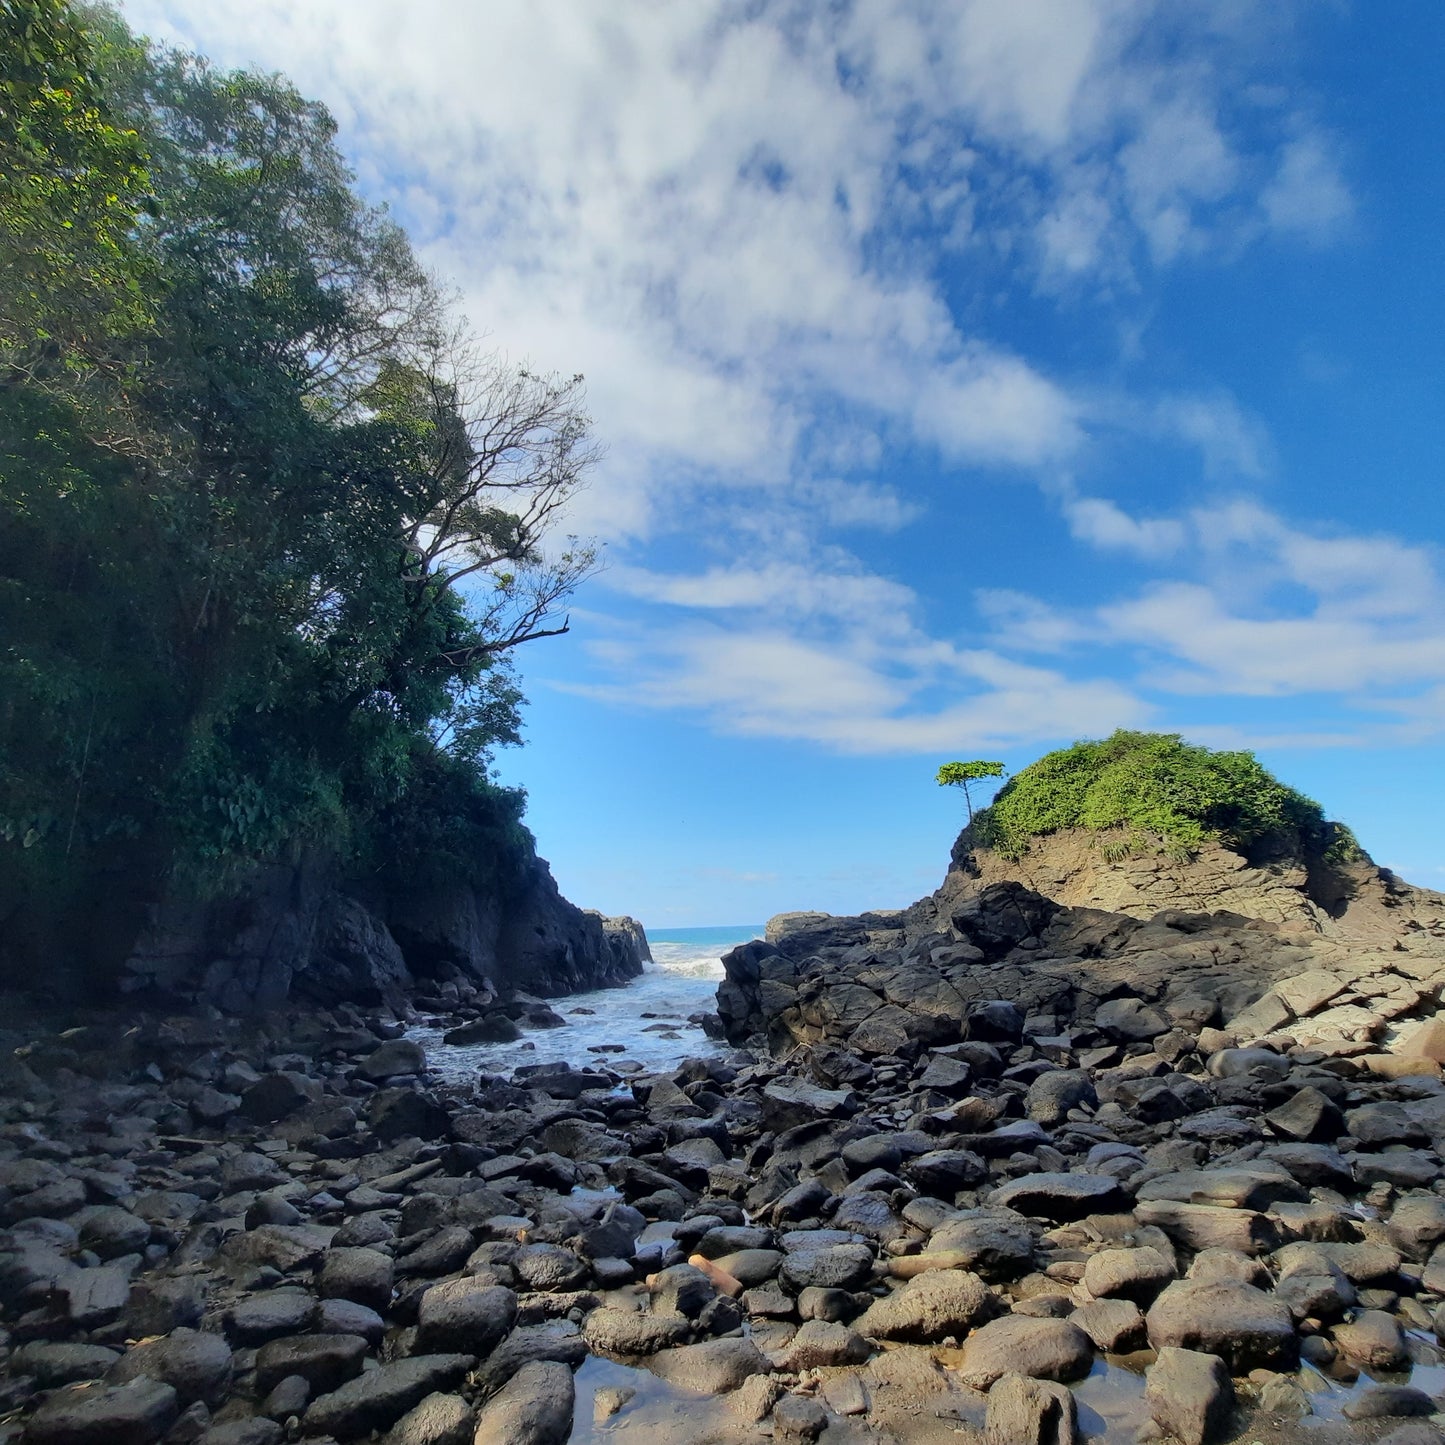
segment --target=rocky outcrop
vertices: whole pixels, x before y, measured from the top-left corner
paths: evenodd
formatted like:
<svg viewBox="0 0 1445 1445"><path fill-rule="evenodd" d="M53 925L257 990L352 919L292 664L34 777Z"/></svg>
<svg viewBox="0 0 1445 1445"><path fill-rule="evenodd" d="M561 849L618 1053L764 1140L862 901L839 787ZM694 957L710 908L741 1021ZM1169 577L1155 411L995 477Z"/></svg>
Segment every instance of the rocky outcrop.
<svg viewBox="0 0 1445 1445"><path fill-rule="evenodd" d="M954 845L939 899L950 906L1001 882L1018 883L1060 904L1148 918L1162 910L1225 911L1365 947L1390 947L1405 932L1445 931L1445 896L1409 885L1365 857L1350 863L1336 862L1293 837L1263 842L1246 853L1212 841L1185 858L1170 851L1161 840L1129 839L1126 834L1069 829L1033 840L1027 852L1015 860L979 844L967 828Z"/></svg>
<svg viewBox="0 0 1445 1445"><path fill-rule="evenodd" d="M763 1039L776 1052L801 1044L842 1044L870 1056L899 1054L979 1036L977 1014L990 1001L1004 1000L1039 1031L1103 1045L1145 1041L1183 1028L1218 1027L1240 1043L1283 1032L1298 1042L1363 1053L1388 1048L1406 1020L1430 1013L1445 990L1445 898L1398 883L1372 865L1356 865L1357 900L1318 924L1304 910L1314 907L1298 882L1270 874L1228 895L1275 917L1166 908L1145 916L1070 904L1013 880L955 867L937 894L897 913L835 918L819 914L786 914L770 922L765 939L734 949L724 960L727 975L719 990L719 1012L731 1040ZM1099 867L1080 868L1033 878L1067 893L1098 885ZM1220 865L1209 857L1191 879L1196 886ZM1150 894L1142 885L1126 901L1141 911ZM1288 895L1298 900L1288 920L1280 919Z"/></svg>
<svg viewBox="0 0 1445 1445"><path fill-rule="evenodd" d="M465 983L491 995L521 992L546 997L623 984L640 973L649 955L642 926L630 918L611 919L577 908L562 897L545 861L534 857L509 881L491 888L460 886L386 895L313 864L263 870L231 896L207 902L170 898L155 907L123 962L120 988L127 993L212 1004L228 1014L263 1011L293 1000L325 1006L348 1000L362 1005L395 1004L416 981Z"/></svg>

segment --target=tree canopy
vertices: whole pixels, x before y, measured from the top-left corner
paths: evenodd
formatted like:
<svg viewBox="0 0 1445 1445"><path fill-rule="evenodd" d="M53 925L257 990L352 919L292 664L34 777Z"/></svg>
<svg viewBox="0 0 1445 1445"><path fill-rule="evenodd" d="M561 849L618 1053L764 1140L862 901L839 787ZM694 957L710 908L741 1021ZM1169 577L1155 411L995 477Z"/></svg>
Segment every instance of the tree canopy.
<svg viewBox="0 0 1445 1445"><path fill-rule="evenodd" d="M1153 839L1178 854L1189 854L1212 839L1243 849L1267 837L1315 841L1343 860L1359 854L1358 846L1343 825L1327 823L1320 805L1277 780L1247 751L1217 751L1183 742L1181 735L1120 730L1105 739L1081 741L1038 759L1007 782L989 807L976 814L973 831L976 841L1015 858L1024 853L1032 840L1070 827L1121 834L1115 845L1125 850Z"/></svg>
<svg viewBox="0 0 1445 1445"><path fill-rule="evenodd" d="M521 798L491 781L491 750L518 740L520 695L507 661L516 646L566 629L558 608L595 563L589 547L550 535L596 458L580 377L541 375L477 347L390 217L357 196L327 112L279 77L217 70L200 58L137 42L114 15L47 0L0 0L5 42L0 86L0 919L41 906L58 919L114 879L143 894L180 884L203 892L228 886L247 869L321 849L358 869L384 874L405 846L414 869L468 876L521 848Z"/></svg>
<svg viewBox="0 0 1445 1445"><path fill-rule="evenodd" d="M970 821L975 817L970 789L972 783L990 778L1001 777L1005 774L1005 766L1001 761L971 760L967 761L952 761L939 766L935 780L941 786L957 786L963 790Z"/></svg>

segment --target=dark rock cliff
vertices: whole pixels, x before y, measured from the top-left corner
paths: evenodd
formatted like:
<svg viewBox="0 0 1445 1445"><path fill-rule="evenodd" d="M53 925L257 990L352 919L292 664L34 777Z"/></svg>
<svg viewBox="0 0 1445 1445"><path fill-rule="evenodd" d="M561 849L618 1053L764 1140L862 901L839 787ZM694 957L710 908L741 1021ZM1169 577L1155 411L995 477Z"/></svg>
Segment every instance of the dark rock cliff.
<svg viewBox="0 0 1445 1445"><path fill-rule="evenodd" d="M387 894L360 881L335 877L322 863L268 868L223 898L201 901L170 896L150 906L133 929L115 975L118 991L172 1001L209 1003L228 1013L259 1012L293 1001L325 1005L346 1001L369 1004L396 1003L416 980L457 980L497 995L520 989L543 997L622 984L641 973L647 942L639 924L582 910L562 897L545 861L532 857L506 881L490 889L462 886ZM63 968L41 983L63 993L67 981Z"/></svg>

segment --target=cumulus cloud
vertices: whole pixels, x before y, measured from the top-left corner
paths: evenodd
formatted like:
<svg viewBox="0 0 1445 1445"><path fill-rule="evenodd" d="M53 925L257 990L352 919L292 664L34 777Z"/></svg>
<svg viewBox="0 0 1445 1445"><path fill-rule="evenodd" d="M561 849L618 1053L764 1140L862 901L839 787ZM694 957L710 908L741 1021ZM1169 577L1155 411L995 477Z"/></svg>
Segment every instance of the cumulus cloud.
<svg viewBox="0 0 1445 1445"><path fill-rule="evenodd" d="M1319 697L1355 709L1355 733L1293 732L1288 736L1340 741L1378 730L1378 717L1394 714L1400 739L1445 729L1445 581L1433 550L1390 537L1303 530L1251 500L1227 502L1170 519L1134 519L1113 503L1081 498L1066 504L1076 536L1106 550L1122 546L1147 551L1152 530L1168 525L1167 542L1193 577L1158 581L1098 606L1065 610L1018 592L986 592L978 597L979 610L991 621L994 645L1048 652L1068 647L1125 648L1134 656L1136 692L1264 698ZM1078 526L1079 509L1091 526Z"/></svg>
<svg viewBox="0 0 1445 1445"><path fill-rule="evenodd" d="M367 189L396 206L429 262L458 285L476 322L507 352L538 367L583 371L610 460L576 521L617 539L647 534L684 486L813 486L812 436L844 404L867 430L900 426L959 466L1056 467L1086 442L1087 408L1064 378L959 320L938 257L1015 254L1019 268L1111 285L1140 256L1158 263L1214 245L1258 173L1257 152L1280 152L1253 212L1289 231L1347 198L1324 139L1298 115L1234 116L1227 105L1237 77L1221 57L1249 55L1265 22L1224 6L1188 15L1157 0L1039 0L1028 5L868 0L828 7L627 4L600 8L578 0L508 0L473 8L432 0L253 0L246 6L207 6L199 0L126 0L134 23L232 62L282 69L333 106Z"/></svg>
<svg viewBox="0 0 1445 1445"><path fill-rule="evenodd" d="M250 0L244 7L191 0L124 0L135 25L230 63L282 70L331 106L367 193L394 206L427 262L458 287L472 320L500 349L538 369L582 370L608 458L570 522L615 543L607 585L628 622L594 616L592 694L636 706L685 710L728 732L806 739L849 752L1002 746L1142 721L1154 715L1138 687L1084 677L1075 654L1103 639L1150 654L1163 685L1304 686L1308 658L1333 654L1358 683L1405 678L1407 647L1375 646L1425 628L1417 602L1430 564L1236 515L1213 541L1205 518L1136 517L1108 498L1059 489L1103 428L1171 438L1198 449L1211 478L1248 482L1269 470L1263 431L1225 396L1105 400L992 326L997 291L1027 297L1067 287L1104 301L1185 258L1231 255L1265 229L1320 238L1347 218L1352 202L1329 141L1288 98L1236 104L1278 8L1167 5L1164 0L854 1L826 5L499 0L481 7L436 0ZM1009 469L1052 487L1075 539L1113 554L1226 570L1240 550L1263 551L1281 578L1324 589L1307 615L1246 613L1210 572L1074 616L1017 592L982 599L994 644L963 648L971 616L926 626L912 589L830 543L840 529L896 530L918 521L922 500L876 480L880 459L897 447L932 449L948 470ZM704 558L686 571L660 563L660 537ZM1020 663L1007 652L1054 653L1049 668ZM1392 565L1391 591L1368 578Z"/></svg>

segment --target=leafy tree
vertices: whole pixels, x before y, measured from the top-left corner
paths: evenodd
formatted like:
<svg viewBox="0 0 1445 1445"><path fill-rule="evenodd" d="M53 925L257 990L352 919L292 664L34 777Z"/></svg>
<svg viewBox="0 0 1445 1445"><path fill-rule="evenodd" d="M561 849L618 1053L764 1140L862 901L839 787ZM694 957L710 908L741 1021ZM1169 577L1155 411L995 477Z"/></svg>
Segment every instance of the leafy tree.
<svg viewBox="0 0 1445 1445"><path fill-rule="evenodd" d="M93 360L103 352L110 337L143 324L148 313L144 272L134 230L146 202L146 173L142 140L113 110L100 77L107 43L62 0L0 0L0 349L11 377L36 374L78 356Z"/></svg>
<svg viewBox="0 0 1445 1445"><path fill-rule="evenodd" d="M507 662L519 645L566 629L560 605L595 563L589 547L550 540L564 507L597 459L579 377L552 377L510 365L470 344L394 222L354 194L329 115L279 77L217 71L202 59L138 45L112 15L82 27L73 8L46 0L20 80L49 93L63 60L95 118L68 140L64 108L32 112L80 156L103 128L98 160L60 164L57 183L95 186L119 147L147 189L144 204L119 188L103 236L74 239L51 211L10 204L16 180L0 177L0 273L39 277L0 325L10 380L0 385L0 919L37 916L80 929L107 897L149 902L180 885L204 893L232 887L258 865L314 853L399 883L406 856L436 876L489 877L528 850L519 797L490 778L492 749L518 741L520 696ZM62 252L78 273L120 267L140 305L97 316L99 283L63 284ZM60 336L84 350L82 385L30 364L35 346ZM28 7L0 0L7 25Z"/></svg>
<svg viewBox="0 0 1445 1445"><path fill-rule="evenodd" d="M975 819L969 784L986 779L1005 776L1005 765L998 761L973 760L948 762L939 767L935 780L939 785L960 787L964 793L970 823Z"/></svg>

